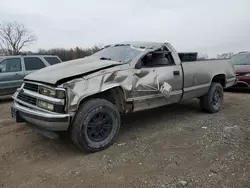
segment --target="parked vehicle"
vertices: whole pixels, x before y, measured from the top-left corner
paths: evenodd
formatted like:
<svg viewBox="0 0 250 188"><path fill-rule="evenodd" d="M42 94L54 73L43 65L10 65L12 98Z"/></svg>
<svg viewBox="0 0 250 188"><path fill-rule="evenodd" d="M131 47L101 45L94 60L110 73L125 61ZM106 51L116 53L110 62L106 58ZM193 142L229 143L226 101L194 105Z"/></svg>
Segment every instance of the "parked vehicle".
<svg viewBox="0 0 250 188"><path fill-rule="evenodd" d="M231 87L234 88L250 88L250 52L242 52L235 55L231 58L231 63L233 64L236 74L238 80L236 84Z"/></svg>
<svg viewBox="0 0 250 188"><path fill-rule="evenodd" d="M35 71L43 68L47 66L53 65L62 62L59 57L55 56L47 55L27 55L23 56L2 56L0 60L0 97L2 97L14 94L17 88L21 87L21 86L23 82L23 78L27 75Z"/></svg>
<svg viewBox="0 0 250 188"><path fill-rule="evenodd" d="M179 55L169 43L122 43L107 46L98 52L88 57L83 58L70 61L50 67L45 68L25 77L25 81L21 88L13 95L12 117L18 122L28 122L34 125L35 129L46 136L56 138L57 132L64 131L68 131L73 142L77 146L82 150L90 152L94 152L102 150L112 145L119 131L121 122L120 114L144 110L174 103L184 100L199 98L201 107L205 111L211 113L215 113L219 111L223 102L223 89L231 86L237 81L231 64L227 60L217 61L190 61L190 58L182 58L185 56L195 57L196 55L192 53L181 54L182 59L187 59L187 62L181 62Z"/></svg>

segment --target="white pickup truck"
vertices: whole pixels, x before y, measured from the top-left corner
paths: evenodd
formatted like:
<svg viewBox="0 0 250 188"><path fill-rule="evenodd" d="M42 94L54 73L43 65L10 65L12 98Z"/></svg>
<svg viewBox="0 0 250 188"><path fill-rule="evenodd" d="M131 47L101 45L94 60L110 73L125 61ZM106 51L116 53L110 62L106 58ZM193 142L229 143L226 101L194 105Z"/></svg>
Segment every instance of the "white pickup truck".
<svg viewBox="0 0 250 188"><path fill-rule="evenodd" d="M74 144L82 150L90 152L94 152L102 150L112 145L119 131L121 122L120 114L133 112L157 107L195 98L199 98L201 107L206 112L214 113L219 111L223 102L223 89L234 85L236 81L235 73L231 64L226 60L216 61L191 61L183 62L180 60L190 56L192 60L192 54L178 54L172 46L168 43L147 43L126 42L107 46L98 52L88 57L74 60L42 69L25 77L24 83L13 96L12 116L19 122L27 122L33 125L34 129L49 137L56 137L58 132L68 132Z"/></svg>

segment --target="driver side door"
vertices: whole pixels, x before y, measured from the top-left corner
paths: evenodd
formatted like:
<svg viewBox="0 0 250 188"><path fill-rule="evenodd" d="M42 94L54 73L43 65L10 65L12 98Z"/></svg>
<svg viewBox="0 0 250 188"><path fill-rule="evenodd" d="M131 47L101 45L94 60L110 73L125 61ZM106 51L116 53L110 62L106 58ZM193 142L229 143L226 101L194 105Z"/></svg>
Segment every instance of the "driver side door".
<svg viewBox="0 0 250 188"><path fill-rule="evenodd" d="M143 65L141 69L137 70L137 71L134 75L134 85L133 98L135 111L153 108L177 102L181 99L182 95L183 79L183 75L181 65L176 65L171 57L171 54L165 54L166 59L162 63L158 64L154 58L152 60L150 66ZM166 94L162 92L161 88L166 84L171 87L171 91L170 96L166 96Z"/></svg>
<svg viewBox="0 0 250 188"><path fill-rule="evenodd" d="M9 58L5 59L1 62L0 63L1 70L0 73L0 96L10 95L14 93L18 87L19 88L22 84L24 76L24 72L22 66L21 58L19 57L16 58Z"/></svg>

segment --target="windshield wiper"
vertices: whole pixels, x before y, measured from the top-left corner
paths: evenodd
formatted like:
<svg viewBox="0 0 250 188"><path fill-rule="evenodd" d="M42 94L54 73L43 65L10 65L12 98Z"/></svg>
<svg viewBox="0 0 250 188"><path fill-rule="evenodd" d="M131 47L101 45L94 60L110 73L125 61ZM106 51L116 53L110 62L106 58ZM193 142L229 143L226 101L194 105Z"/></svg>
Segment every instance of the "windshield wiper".
<svg viewBox="0 0 250 188"><path fill-rule="evenodd" d="M111 58L103 57L101 57L100 60L111 60Z"/></svg>

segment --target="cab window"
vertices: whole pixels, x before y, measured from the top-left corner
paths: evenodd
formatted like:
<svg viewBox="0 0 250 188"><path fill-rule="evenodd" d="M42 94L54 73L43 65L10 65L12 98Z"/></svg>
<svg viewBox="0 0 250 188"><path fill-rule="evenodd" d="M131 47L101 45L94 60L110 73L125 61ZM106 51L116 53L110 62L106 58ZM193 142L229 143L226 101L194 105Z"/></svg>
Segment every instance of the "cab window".
<svg viewBox="0 0 250 188"><path fill-rule="evenodd" d="M8 58L10 59L5 59L1 62L0 63L0 72L6 73L9 72L17 72L22 71L21 63L21 59L19 58Z"/></svg>
<svg viewBox="0 0 250 188"><path fill-rule="evenodd" d="M44 57L44 58L50 65L54 65L62 62L56 57Z"/></svg>
<svg viewBox="0 0 250 188"><path fill-rule="evenodd" d="M25 57L24 59L25 69L28 71L32 70L36 70L41 69L45 67L45 65L41 59L37 57Z"/></svg>
<svg viewBox="0 0 250 188"><path fill-rule="evenodd" d="M168 51L157 51L150 53L143 57L141 61L142 61L142 67L155 67L170 66L175 64L172 57L170 52Z"/></svg>

